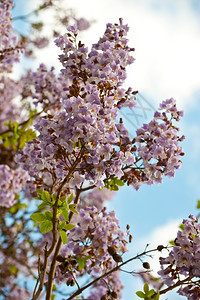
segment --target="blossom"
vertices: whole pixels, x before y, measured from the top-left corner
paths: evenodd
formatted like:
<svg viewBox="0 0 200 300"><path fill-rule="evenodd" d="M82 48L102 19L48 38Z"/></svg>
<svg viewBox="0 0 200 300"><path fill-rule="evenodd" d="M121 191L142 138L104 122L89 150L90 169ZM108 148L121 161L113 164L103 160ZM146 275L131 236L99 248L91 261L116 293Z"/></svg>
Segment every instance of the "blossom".
<svg viewBox="0 0 200 300"><path fill-rule="evenodd" d="M179 280L183 282L183 284L187 284L187 286L182 285L178 291L179 294L182 295L187 296L187 298L191 300L196 299L200 296L199 289L198 280L194 280L200 277L200 268L199 264L200 254L200 225L197 218L190 214L189 219L183 220L183 230L178 230L177 236L175 240L175 244L167 257L163 258L161 256L160 261L161 269L158 273L162 278L165 284L169 286L176 284Z"/></svg>
<svg viewBox="0 0 200 300"><path fill-rule="evenodd" d="M13 29L11 23L11 10L13 6L13 1L9 0L2 0L0 4L0 71L1 73L6 72L11 72L12 70L13 63L18 62L19 62L19 54L22 49L21 45L19 45L17 37L13 32Z"/></svg>
<svg viewBox="0 0 200 300"><path fill-rule="evenodd" d="M34 95L38 103L60 106L52 115L47 115L36 120L35 129L39 132L38 139L28 143L23 151L17 155L16 161L35 179L35 183L44 188L57 190L60 183L69 175L69 179L64 186L66 191L75 187L95 185L103 188L105 180L117 177L137 189L143 184L161 183L163 176L173 177L176 169L181 168L181 158L183 151L179 144L185 138L178 135L179 129L173 123L179 120L183 113L177 109L174 98L168 99L161 104L159 110L154 114L154 118L149 124L145 124L137 130L136 136L132 141L122 119L117 123L118 112L121 108L126 106L133 107L135 102L135 93L130 87L127 91L121 87L126 77L126 67L133 62L130 53L134 50L129 47L127 38L128 26L120 19L119 25L108 24L104 34L89 52L85 45L77 41L77 26L72 26L69 33L59 37L55 42L63 51L59 58L64 67L57 79L52 70L48 73L42 64L34 75L36 91ZM73 172L69 172L72 167Z"/></svg>
<svg viewBox="0 0 200 300"><path fill-rule="evenodd" d="M23 185L25 185L27 180L31 179L30 178L26 171L22 170L24 169L19 168L15 170L10 169L8 165L2 165L1 163L0 168L0 206L9 207L10 207L16 203L17 199L17 193L21 191Z"/></svg>
<svg viewBox="0 0 200 300"><path fill-rule="evenodd" d="M79 215L74 216L72 220L76 227L68 233L68 243L62 246L60 253L63 261L68 262L69 270L68 268L64 269L64 262L58 265L56 273L56 282L59 284L65 282L67 283L75 277L81 276L87 273L95 278L103 274L116 266L116 261L111 256L108 251L109 246L113 248L115 252L121 255L127 251L127 243L126 241L127 233L122 230L119 225L119 221L117 220L113 211L107 212L105 206L100 212L94 207L86 207L79 210ZM105 281L101 281L94 286L95 292L98 295L105 295L109 287L104 283L107 281L112 290L116 292L120 299L122 286L118 272L110 275L104 278ZM83 270L79 269L78 261L82 258L86 258ZM92 289L89 300L93 298L94 292ZM71 275L73 271L73 278Z"/></svg>

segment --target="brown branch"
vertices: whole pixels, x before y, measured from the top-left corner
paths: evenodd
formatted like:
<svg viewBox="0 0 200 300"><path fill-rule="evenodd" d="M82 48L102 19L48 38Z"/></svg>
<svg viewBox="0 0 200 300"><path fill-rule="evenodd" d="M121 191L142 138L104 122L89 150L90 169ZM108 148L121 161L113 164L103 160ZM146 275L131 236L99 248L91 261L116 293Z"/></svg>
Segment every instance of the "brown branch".
<svg viewBox="0 0 200 300"><path fill-rule="evenodd" d="M54 279L56 267L56 260L60 250L62 243L61 237L60 237L57 243L57 244L52 261L50 269L48 276L48 282L46 288L47 289L46 300L50 300L51 298L53 286ZM76 197L74 201L74 204L77 204L80 197L80 195L82 191L81 189L77 189ZM73 212L71 211L70 210L69 218L69 222L70 222L73 216Z"/></svg>
<svg viewBox="0 0 200 300"><path fill-rule="evenodd" d="M39 279L40 283L39 287L37 291L33 296L32 300L36 300L39 296L43 289L44 284L44 280L47 270L48 261L49 257L55 248L54 256L52 261L50 270L49 274L49 278L47 286L47 298L45 299L51 299L52 290L53 286L53 282L55 273L56 261L57 256L59 253L62 242L61 238L60 237L57 243L57 219L56 221L57 213L57 208L61 193L64 186L70 179L71 176L74 172L76 167L79 163L81 161L82 155L84 151L84 148L82 148L68 173L68 174L64 179L58 189L55 203L53 207L53 219L52 217L53 228L52 232L53 234L53 238L51 246L49 250L47 250L47 245L46 245L44 253L44 264L42 270L39 275ZM77 201L75 198L75 200L78 204L78 199L80 195L81 191L82 190L78 190L77 192L78 198L76 195ZM70 221L73 215L69 214L69 220Z"/></svg>
<svg viewBox="0 0 200 300"><path fill-rule="evenodd" d="M89 186L85 188L81 189L81 192L87 191L96 187L96 185L91 185L93 186Z"/></svg>
<svg viewBox="0 0 200 300"><path fill-rule="evenodd" d="M58 202L60 198L60 196L62 192L62 190L65 184L70 180L71 176L74 172L76 167L79 163L81 159L83 151L84 151L83 148L82 148L77 158L73 164L67 175L61 184L58 190L55 203L53 207L53 216L52 220L53 224L53 238L52 245L48 251L49 256L50 255L54 249L57 241L57 220L56 222L57 210Z"/></svg>
<svg viewBox="0 0 200 300"><path fill-rule="evenodd" d="M163 294L167 293L168 291L172 290L177 287L181 285L186 283L192 279L192 277L188 277L182 280L178 280L174 285L170 286L167 288L160 291L159 292L160 295Z"/></svg>
<svg viewBox="0 0 200 300"><path fill-rule="evenodd" d="M33 293L33 297L32 300L34 300L38 299L39 296L43 289L45 276L46 275L46 271L48 262L48 258L49 258L47 254L47 244L46 242L44 253L44 263L42 267L39 264L38 269L42 271L39 274L39 279L38 277L40 284L38 288L37 293L36 291L34 295ZM36 285L38 285L38 281L37 280ZM34 291L36 290L35 288Z"/></svg>
<svg viewBox="0 0 200 300"><path fill-rule="evenodd" d="M136 255L136 256L129 259L124 262L123 262L115 267L109 271L101 275L100 277L96 278L92 281L78 290L74 293L68 298L65 300L71 300L75 297L82 293L83 291L97 282L107 276L113 273L114 272L118 271L121 267L130 262L141 257L142 256L146 255L152 252L158 251L157 248L156 249L148 250L149 251L144 251L140 254ZM45 300L50 300L48 299L47 299Z"/></svg>

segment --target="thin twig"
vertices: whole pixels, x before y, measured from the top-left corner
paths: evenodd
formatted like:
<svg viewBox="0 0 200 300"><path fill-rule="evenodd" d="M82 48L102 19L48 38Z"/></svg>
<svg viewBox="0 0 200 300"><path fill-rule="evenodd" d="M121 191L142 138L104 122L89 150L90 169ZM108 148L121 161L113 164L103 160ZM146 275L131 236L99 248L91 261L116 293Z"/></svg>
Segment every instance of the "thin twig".
<svg viewBox="0 0 200 300"><path fill-rule="evenodd" d="M154 252L159 250L156 249L158 248L154 249L142 252L142 253L135 256L118 265L109 271L103 274L88 284L84 286L79 290L78 290L70 296L67 300L71 300L75 297L82 293L83 291L97 282L107 276L113 273L114 272L118 271L122 266L136 259L140 258L140 257L148 254L149 253Z"/></svg>

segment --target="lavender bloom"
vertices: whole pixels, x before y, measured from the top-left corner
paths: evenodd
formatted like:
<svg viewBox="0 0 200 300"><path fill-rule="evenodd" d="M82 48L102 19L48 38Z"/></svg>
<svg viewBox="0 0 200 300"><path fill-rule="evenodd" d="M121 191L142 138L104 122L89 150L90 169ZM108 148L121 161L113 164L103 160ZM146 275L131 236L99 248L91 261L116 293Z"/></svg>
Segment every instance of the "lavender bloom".
<svg viewBox="0 0 200 300"><path fill-rule="evenodd" d="M74 171L65 187L67 190L84 185L95 185L103 188L105 179L109 179L115 176L137 189L143 184L161 183L163 175L170 177L174 176L174 170L180 168L181 164L182 149L178 144L185 138L177 136L179 129L173 125L173 120L178 121L182 114L176 107L175 100L171 99L164 101L160 107L161 112L156 112L152 121L148 124L144 124L142 128L138 129L136 138L131 141L128 131L124 126L121 118L118 125L116 121L119 109L125 106L134 107L135 94L130 87L126 92L121 86L126 78L126 66L133 62L130 53L133 49L128 46L127 34L128 28L121 20L119 25L108 24L105 33L98 43L93 45L90 52L81 42L77 43L77 26L70 26L70 33L60 37L54 42L62 49L63 53L59 58L64 67L61 71L60 79L56 78L52 70L48 73L42 64L39 69L34 75L36 91L34 95L38 103L59 105L59 109L54 114L37 120L35 127L39 133L38 139L28 143L23 152L18 155L17 162L35 178L35 183L47 189L53 188L55 192L60 182L67 176L72 165L76 164ZM53 178L57 178L56 182Z"/></svg>
<svg viewBox="0 0 200 300"><path fill-rule="evenodd" d="M21 191L22 187L30 178L26 171L22 170L24 169L19 168L15 170L10 169L8 165L0 165L0 206L6 207L10 207L15 204L15 203L17 199L17 193Z"/></svg>
<svg viewBox="0 0 200 300"><path fill-rule="evenodd" d="M77 23L77 27L79 31L87 30L90 26L90 22L84 18L79 18L81 19L75 19L76 23Z"/></svg>
<svg viewBox="0 0 200 300"><path fill-rule="evenodd" d="M114 212L107 212L105 207L100 212L94 207L85 207L84 209L80 209L79 216L73 216L73 223L77 224L75 228L68 233L68 244L63 245L60 253L70 265L74 258L73 265L69 266L70 270L72 270L74 276L81 276L86 273L95 278L116 266L116 263L109 253L108 251L108 247L113 247L118 255L127 252L127 243L125 239L127 235L119 226L119 222L116 218ZM119 298L121 297L121 293L120 293L122 286L121 282L119 278L119 273L114 273L103 279L109 282L111 289L117 293ZM57 268L56 275L56 282L59 284L65 282L69 282L71 274L68 269L64 270L61 263ZM101 281L94 286L96 294L102 295L106 294L107 290L105 283ZM82 270L79 269L77 262L79 258L83 258L88 257ZM94 291L92 289L90 297L93 297Z"/></svg>
<svg viewBox="0 0 200 300"><path fill-rule="evenodd" d="M98 189L100 188L95 188L89 192L83 194L81 197L78 207L78 209L83 209L89 206L90 207L94 206L100 211L104 206L106 201L111 201L113 198L115 194L115 192L109 190L105 188L104 188L101 190Z"/></svg>
<svg viewBox="0 0 200 300"><path fill-rule="evenodd" d="M175 240L175 245L166 258L160 258L161 269L158 273L162 278L165 284L169 286L176 284L179 280L184 282L183 283L178 291L179 294L185 296L190 300L199 299L200 295L199 286L200 268L199 264L200 254L200 225L197 218L191 215L189 215L190 220L183 220L184 229L182 231L178 231L177 236Z"/></svg>
<svg viewBox="0 0 200 300"><path fill-rule="evenodd" d="M9 0L2 0L0 4L0 73L6 72L10 72L12 71L12 67L15 62L19 62L19 56L20 50L19 51L20 48L22 52L22 48L18 43L17 36L13 34L13 31L11 23L11 10L13 6L13 1Z"/></svg>
<svg viewBox="0 0 200 300"><path fill-rule="evenodd" d="M3 76L0 79L0 132L4 132L3 131L8 128L3 124L9 122L9 120L21 121L21 107L17 106L14 100L17 96L19 96L22 91L22 87L23 85L21 81L15 81L7 77Z"/></svg>

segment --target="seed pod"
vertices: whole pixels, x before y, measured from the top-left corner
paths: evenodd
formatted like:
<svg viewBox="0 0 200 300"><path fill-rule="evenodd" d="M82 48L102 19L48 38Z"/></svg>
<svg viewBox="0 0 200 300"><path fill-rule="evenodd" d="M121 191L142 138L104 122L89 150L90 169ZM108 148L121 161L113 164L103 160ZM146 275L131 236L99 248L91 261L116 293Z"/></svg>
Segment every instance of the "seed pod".
<svg viewBox="0 0 200 300"><path fill-rule="evenodd" d="M122 258L121 255L120 255L116 253L112 256L115 261L119 263L120 262L122 262Z"/></svg>
<svg viewBox="0 0 200 300"><path fill-rule="evenodd" d="M130 225L128 223L126 226L127 231L128 230L130 229Z"/></svg>
<svg viewBox="0 0 200 300"><path fill-rule="evenodd" d="M58 266L60 269L62 273L63 274L67 272L68 270L69 262L67 261L62 262L64 263L59 264L59 266Z"/></svg>
<svg viewBox="0 0 200 300"><path fill-rule="evenodd" d="M65 262L66 259L64 259L66 258L60 255L59 254L56 258L57 261L60 262Z"/></svg>
<svg viewBox="0 0 200 300"><path fill-rule="evenodd" d="M150 264L148 262L144 262L143 265L144 268L146 269L150 269Z"/></svg>
<svg viewBox="0 0 200 300"><path fill-rule="evenodd" d="M107 295L103 295L100 300L107 300L107 298L108 300Z"/></svg>
<svg viewBox="0 0 200 300"><path fill-rule="evenodd" d="M116 251L114 247L108 247L108 249L107 249L109 254L112 256L117 253L116 252Z"/></svg>
<svg viewBox="0 0 200 300"><path fill-rule="evenodd" d="M117 299L118 297L117 293L114 291L113 292L112 290L111 295L113 299Z"/></svg>
<svg viewBox="0 0 200 300"><path fill-rule="evenodd" d="M68 279L67 284L67 286L74 286L75 285L75 281L72 279Z"/></svg>
<svg viewBox="0 0 200 300"><path fill-rule="evenodd" d="M133 242L132 241L132 235L129 235L129 243Z"/></svg>
<svg viewBox="0 0 200 300"><path fill-rule="evenodd" d="M158 251L162 251L164 248L164 246L162 245L158 245L157 248Z"/></svg>
<svg viewBox="0 0 200 300"><path fill-rule="evenodd" d="M177 242L177 238L175 238L174 243L176 246L180 246L180 244L181 243Z"/></svg>

